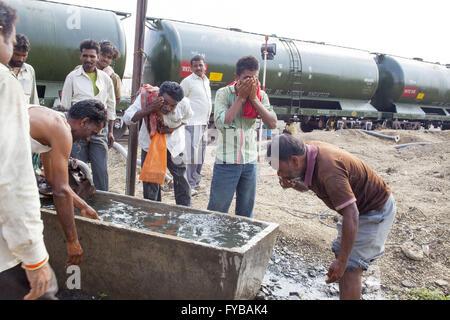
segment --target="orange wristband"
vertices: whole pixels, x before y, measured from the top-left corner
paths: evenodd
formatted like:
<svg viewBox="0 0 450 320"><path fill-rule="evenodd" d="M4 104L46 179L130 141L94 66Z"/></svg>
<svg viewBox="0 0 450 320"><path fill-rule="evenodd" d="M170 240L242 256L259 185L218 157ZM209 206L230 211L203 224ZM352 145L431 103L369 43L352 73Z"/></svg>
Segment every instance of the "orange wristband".
<svg viewBox="0 0 450 320"><path fill-rule="evenodd" d="M37 270L44 266L47 261L48 261L49 257L47 254L47 257L42 261L36 264L32 265L24 265L22 262L22 267L23 269L32 271Z"/></svg>

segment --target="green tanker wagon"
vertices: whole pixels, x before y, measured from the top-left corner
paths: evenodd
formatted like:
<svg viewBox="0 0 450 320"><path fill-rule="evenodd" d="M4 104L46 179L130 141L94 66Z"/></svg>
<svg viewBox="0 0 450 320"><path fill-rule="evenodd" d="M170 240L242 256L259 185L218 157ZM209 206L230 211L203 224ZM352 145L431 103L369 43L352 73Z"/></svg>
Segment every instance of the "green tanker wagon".
<svg viewBox="0 0 450 320"><path fill-rule="evenodd" d="M122 13L44 1L24 0L3 0L4 2L17 10L19 19L16 29L17 33L25 34L30 41L31 47L27 62L33 66L36 72L38 94L42 105L52 106L54 101L62 87L66 76L73 70L75 66L80 65L80 56L79 45L83 40L92 39L97 41L108 40L112 42L121 53L121 57L115 61L112 66L117 74L122 78L125 69L126 53L126 43L125 34L119 20L118 15L128 15Z"/></svg>
<svg viewBox="0 0 450 320"><path fill-rule="evenodd" d="M269 43L273 49L273 59L267 61L266 90L279 119L287 121L300 121L302 130L309 131L316 128L335 127L340 122L349 127L365 124L390 124L395 120L405 120L420 121L422 125L448 126L450 119L450 70L447 66L371 53L367 51L312 42L284 38L273 35L269 37ZM265 40L265 35L178 21L155 18L148 18L149 23L146 35L145 51L148 56L144 69L144 82L159 85L165 80L180 81L189 74L189 61L193 55L199 54L205 57L207 64L207 75L210 79L212 92L234 81L235 62L244 55L252 55L260 59L260 81L262 81L263 58L261 53Z"/></svg>

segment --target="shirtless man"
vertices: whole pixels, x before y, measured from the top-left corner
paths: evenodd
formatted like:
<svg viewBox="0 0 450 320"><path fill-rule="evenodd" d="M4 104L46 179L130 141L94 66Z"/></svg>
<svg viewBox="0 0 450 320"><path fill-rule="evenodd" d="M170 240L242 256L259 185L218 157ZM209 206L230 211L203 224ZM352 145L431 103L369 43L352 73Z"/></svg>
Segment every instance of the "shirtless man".
<svg viewBox="0 0 450 320"><path fill-rule="evenodd" d="M89 141L91 136L99 133L103 128L106 122L106 110L103 104L97 100L90 99L81 101L73 105L69 111L65 113L58 112L48 108L33 105L29 105L30 129L32 151L41 154L46 179L52 188L54 202L59 219L67 240L68 265L80 265L83 251L79 243L74 218L74 205L79 209L82 216L94 219L99 219L97 213L70 188L68 174L68 163L73 141Z"/></svg>

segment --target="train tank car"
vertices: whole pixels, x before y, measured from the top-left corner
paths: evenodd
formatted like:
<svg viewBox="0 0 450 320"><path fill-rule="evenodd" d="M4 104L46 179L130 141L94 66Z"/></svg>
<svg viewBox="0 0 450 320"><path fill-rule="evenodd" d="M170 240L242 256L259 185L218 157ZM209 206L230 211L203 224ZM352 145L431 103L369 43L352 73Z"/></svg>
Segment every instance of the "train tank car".
<svg viewBox="0 0 450 320"><path fill-rule="evenodd" d="M307 131L317 128L336 127L341 123L343 127L367 127L373 123L386 124L386 119L394 120L394 116L402 115L404 119L415 119L415 108L408 109L408 105L414 105L411 100L404 101L395 95L395 100L403 104L398 107L401 112L386 109L374 99L378 91L378 98L385 99L386 90L382 91L378 90L382 69L377 55L367 51L317 43L284 38L272 35L268 42L276 45L276 56L267 62L266 90L279 118L286 121L300 121L302 130ZM146 37L145 51L147 55L143 81L157 85L166 80L178 81L190 74L189 67L189 59L196 54L203 55L207 62L207 72L214 95L214 91L232 82L236 61L244 55L252 55L259 59L262 67L263 63L261 48L265 41L265 35L179 21L152 18L148 18L149 22ZM445 110L441 108L442 117L448 122L450 118ZM441 66L447 78L450 73L448 69ZM446 104L446 100L439 99L439 103ZM403 59L411 64L412 59ZM436 117L429 114L423 117ZM405 88L393 88L398 91ZM433 85L430 90L436 89ZM401 62L406 66L407 62Z"/></svg>
<svg viewBox="0 0 450 320"><path fill-rule="evenodd" d="M401 127L405 129L414 129L420 125L428 127L432 124L436 127L443 125L444 128L448 129L448 122L450 114L450 71L448 67L435 63L423 62L420 58L411 59L407 59L399 57L377 54L376 59L380 72L380 84L371 102L379 111L392 113L393 126L397 128Z"/></svg>
<svg viewBox="0 0 450 320"><path fill-rule="evenodd" d="M33 66L36 72L38 92L41 104L51 106L58 95L58 90L61 90L66 76L80 63L80 57L79 44L86 39L93 39L97 41L110 40L117 47L122 57L114 62L113 67L121 78L124 74L126 56L126 43L124 31L115 12L44 1L30 0L2 0L6 3L17 10L19 19L15 32L24 34L29 38L31 46L27 62Z"/></svg>
<svg viewBox="0 0 450 320"><path fill-rule="evenodd" d="M361 112L377 118L379 113L369 102L376 90L378 83L378 69L372 55L364 51L276 37L270 37L268 42L276 44L277 51L273 60L267 61L266 89L279 118L286 121L300 120L309 126L318 124L323 116L351 116ZM234 80L235 65L238 59L245 55L254 55L263 66L261 47L265 40L264 35L162 19L152 19L146 35L145 51L148 56L144 71L143 81L157 85L166 80L178 81L190 74L189 69L189 61L194 54L203 55L207 62L207 72L213 92L219 88L227 85Z"/></svg>

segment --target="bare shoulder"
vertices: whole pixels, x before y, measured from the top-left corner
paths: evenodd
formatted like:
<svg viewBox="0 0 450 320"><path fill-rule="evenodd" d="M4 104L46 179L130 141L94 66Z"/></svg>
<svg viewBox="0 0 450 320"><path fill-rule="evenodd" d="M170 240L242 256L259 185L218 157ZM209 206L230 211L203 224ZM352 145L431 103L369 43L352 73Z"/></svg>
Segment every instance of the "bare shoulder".
<svg viewBox="0 0 450 320"><path fill-rule="evenodd" d="M51 108L40 106L29 106L30 125L31 135L35 138L39 139L44 140L49 143L53 147L55 141L61 140L62 141L67 141L67 139L71 138L71 131L70 126L67 122L64 113L50 109Z"/></svg>

